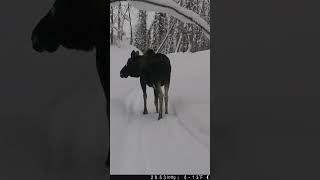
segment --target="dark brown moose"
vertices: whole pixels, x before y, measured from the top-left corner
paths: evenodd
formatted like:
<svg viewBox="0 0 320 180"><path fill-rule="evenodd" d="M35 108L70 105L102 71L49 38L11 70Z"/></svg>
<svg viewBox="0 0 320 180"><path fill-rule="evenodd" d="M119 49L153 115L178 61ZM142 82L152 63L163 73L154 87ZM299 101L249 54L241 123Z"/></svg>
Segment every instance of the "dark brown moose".
<svg viewBox="0 0 320 180"><path fill-rule="evenodd" d="M137 78L140 77L140 82L143 93L144 105L144 109L143 114L149 114L146 106L147 95L146 90L146 85L154 89L154 105L155 103L157 114L159 111L158 121L163 117L163 98L165 101L165 113L168 114L168 92L170 83L171 71L171 66L169 58L165 55L160 53L156 53L152 50L148 49L144 55L139 55L139 51L132 51L131 56L128 60L126 65L121 69L120 74L120 78L126 78L129 76ZM164 95L161 88L164 85ZM160 105L158 110L158 100L160 101Z"/></svg>

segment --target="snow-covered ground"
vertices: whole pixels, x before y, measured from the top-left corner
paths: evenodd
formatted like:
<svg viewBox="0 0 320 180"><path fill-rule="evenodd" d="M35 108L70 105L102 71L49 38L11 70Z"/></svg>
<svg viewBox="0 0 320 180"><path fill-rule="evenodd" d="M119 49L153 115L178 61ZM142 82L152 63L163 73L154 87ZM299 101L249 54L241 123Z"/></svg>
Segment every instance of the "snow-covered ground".
<svg viewBox="0 0 320 180"><path fill-rule="evenodd" d="M120 47L115 46L111 46L111 97L110 138L111 154L110 161L111 165L110 174L210 174L210 168L210 80L210 51L205 51L194 53L186 53L168 54L172 67L171 82L169 92L169 114L165 114L163 119L157 121L157 114L153 103L154 97L152 89L148 87L147 92L148 96L147 103L149 114L145 115L142 114L143 106L143 99L139 79L134 78L120 79L120 71L126 62L131 52L135 48L129 45L122 44Z"/></svg>

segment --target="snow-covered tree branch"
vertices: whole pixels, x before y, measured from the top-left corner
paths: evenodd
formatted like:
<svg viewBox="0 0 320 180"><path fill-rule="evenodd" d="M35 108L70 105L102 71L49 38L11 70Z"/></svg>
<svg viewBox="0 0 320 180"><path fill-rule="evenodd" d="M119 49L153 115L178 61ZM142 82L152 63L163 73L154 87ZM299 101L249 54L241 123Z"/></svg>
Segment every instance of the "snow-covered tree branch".
<svg viewBox="0 0 320 180"><path fill-rule="evenodd" d="M167 14L177 18L178 19L186 23L191 23L196 25L200 27L208 39L210 39L210 28L209 24L196 13L191 10L182 7L178 4L171 0L110 0L110 6L115 6L119 4L117 2L123 1L127 1L131 6L133 6L138 9L143 10L159 12L167 13Z"/></svg>

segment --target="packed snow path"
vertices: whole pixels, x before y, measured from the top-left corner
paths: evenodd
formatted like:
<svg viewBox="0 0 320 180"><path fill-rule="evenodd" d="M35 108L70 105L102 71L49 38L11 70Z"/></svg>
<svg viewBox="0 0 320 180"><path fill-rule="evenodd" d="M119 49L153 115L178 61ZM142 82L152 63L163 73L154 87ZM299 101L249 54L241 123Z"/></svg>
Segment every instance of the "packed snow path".
<svg viewBox="0 0 320 180"><path fill-rule="evenodd" d="M143 105L142 91L140 85L139 80L135 78L121 79L119 75L120 70L127 60L133 47L126 46L121 48L115 47L111 48L111 119L110 125L111 129L111 174L209 174L210 168L210 146L209 142L210 130L209 118L210 114L209 97L209 51L194 53L183 54L183 53L169 55L172 66L172 76L171 85L169 91L169 114L164 114L164 118L159 121L157 119L158 115L155 111L153 89L147 87L147 106L149 114L142 115ZM185 88L191 85L199 85L202 84L204 86ZM177 66L183 64L185 67L178 68ZM194 69L194 74L191 73L190 69ZM190 66L197 61L197 65ZM196 59L189 59L185 57L190 57Z"/></svg>

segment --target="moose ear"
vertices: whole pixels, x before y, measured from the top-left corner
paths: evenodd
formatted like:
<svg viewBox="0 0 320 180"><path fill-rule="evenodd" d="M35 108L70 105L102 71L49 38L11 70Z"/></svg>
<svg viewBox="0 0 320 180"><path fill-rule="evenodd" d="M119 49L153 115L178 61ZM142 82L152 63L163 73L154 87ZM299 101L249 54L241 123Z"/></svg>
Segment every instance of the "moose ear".
<svg viewBox="0 0 320 180"><path fill-rule="evenodd" d="M135 52L134 49L131 53L131 58L135 57Z"/></svg>
<svg viewBox="0 0 320 180"><path fill-rule="evenodd" d="M139 56L139 51L136 51L136 56Z"/></svg>

